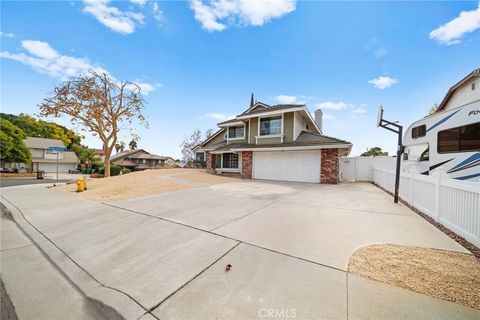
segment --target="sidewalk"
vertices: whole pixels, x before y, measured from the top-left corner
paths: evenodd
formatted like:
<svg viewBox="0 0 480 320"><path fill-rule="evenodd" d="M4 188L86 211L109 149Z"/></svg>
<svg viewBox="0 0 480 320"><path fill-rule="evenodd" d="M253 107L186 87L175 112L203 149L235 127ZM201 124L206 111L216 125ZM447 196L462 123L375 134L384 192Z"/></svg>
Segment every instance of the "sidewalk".
<svg viewBox="0 0 480 320"><path fill-rule="evenodd" d="M1 217L1 235L2 239L1 260L2 279L7 293L10 298L14 309L9 309L9 319L15 319L14 314L15 312L19 319L45 320L84 319L102 319L92 305L63 276L48 260L35 245L17 226L14 221Z"/></svg>

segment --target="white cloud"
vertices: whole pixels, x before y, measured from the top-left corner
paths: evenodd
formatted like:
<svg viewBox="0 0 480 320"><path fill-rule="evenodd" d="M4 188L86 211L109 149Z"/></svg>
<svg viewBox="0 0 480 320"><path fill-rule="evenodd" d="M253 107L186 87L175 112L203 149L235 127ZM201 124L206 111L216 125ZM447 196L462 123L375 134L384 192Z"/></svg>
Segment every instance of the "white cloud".
<svg viewBox="0 0 480 320"><path fill-rule="evenodd" d="M0 37L12 38L16 35L13 33L11 33L0 31Z"/></svg>
<svg viewBox="0 0 480 320"><path fill-rule="evenodd" d="M85 75L91 70L101 73L106 73L114 80L116 79L104 68L96 64L92 63L86 58L75 57L61 54L54 49L46 42L34 40L24 40L21 45L28 53L12 53L5 51L0 52L0 57L19 62L31 67L39 72L64 81L68 80L73 77L81 74ZM134 81L142 89L142 93L146 94L160 87L159 83L152 84L140 81Z"/></svg>
<svg viewBox="0 0 480 320"><path fill-rule="evenodd" d="M143 6L144 6L147 1L148 0L130 0L130 2L131 2L138 5Z"/></svg>
<svg viewBox="0 0 480 320"><path fill-rule="evenodd" d="M162 22L164 19L163 11L161 10L160 9L158 3L154 2L152 6L152 10L154 18L159 22Z"/></svg>
<svg viewBox="0 0 480 320"><path fill-rule="evenodd" d="M105 69L97 65L93 64L86 58L81 58L70 56L60 54L47 43L45 42L33 40L22 40L22 46L29 54L21 53L16 54L4 51L0 52L0 57L9 59L20 62L33 68L40 73L47 74L55 78L62 80L66 80L71 77L81 74L85 74L90 70L94 70L101 73L108 73Z"/></svg>
<svg viewBox="0 0 480 320"><path fill-rule="evenodd" d="M235 116L234 114L228 115L221 113L208 113L204 115L205 117L219 121L224 121L229 120L235 118Z"/></svg>
<svg viewBox="0 0 480 320"><path fill-rule="evenodd" d="M366 113L368 110L364 107L366 106L365 104L361 104L361 106L357 106L353 104L342 102L337 102L328 101L324 102L315 104L315 109L329 110L336 111L348 110L352 113L359 114ZM333 116L329 114L324 114L324 118L327 119L333 119Z"/></svg>
<svg viewBox="0 0 480 320"><path fill-rule="evenodd" d="M379 58L383 57L384 56L387 54L388 54L388 50L382 47L378 47L380 48L376 48L373 52L374 57Z"/></svg>
<svg viewBox="0 0 480 320"><path fill-rule="evenodd" d="M305 96L298 96L282 95L278 95L273 98L281 104L304 104L305 102Z"/></svg>
<svg viewBox="0 0 480 320"><path fill-rule="evenodd" d="M344 110L353 107L353 105L342 102L338 102L326 101L328 102L324 102L315 104L316 109L320 109L324 110L325 109L338 111L339 110Z"/></svg>
<svg viewBox="0 0 480 320"><path fill-rule="evenodd" d="M207 4L200 0L190 0L190 6L195 14L195 18L201 23L203 28L209 31L221 31L226 29L230 26L236 24L256 26L260 26L275 18L278 18L295 10L296 8L296 0L266 0L262 1L240 0L213 0Z"/></svg>
<svg viewBox="0 0 480 320"><path fill-rule="evenodd" d="M390 87L399 82L397 81L399 80L386 76L381 76L379 77L368 81L368 83L373 84L374 87L378 89L382 89L382 90Z"/></svg>
<svg viewBox="0 0 480 320"><path fill-rule="evenodd" d="M129 11L124 12L115 7L108 5L111 0L84 0L85 6L83 10L84 12L92 15L101 23L112 30L124 34L128 34L133 33L138 25L142 24L144 18L143 14Z"/></svg>
<svg viewBox="0 0 480 320"><path fill-rule="evenodd" d="M372 53L375 58L380 58L388 54L389 53L388 49L387 49L381 45L380 40L376 38L372 38L367 42L366 46L366 50L372 52Z"/></svg>
<svg viewBox="0 0 480 320"><path fill-rule="evenodd" d="M474 10L468 11L462 11L459 16L445 24L432 31L429 35L430 38L435 40L442 44L452 45L453 44L457 44L461 42L460 38L461 39L464 34L472 32L480 28L480 2L478 8Z"/></svg>
<svg viewBox="0 0 480 320"><path fill-rule="evenodd" d="M362 107L356 107L352 109L352 112L355 113L362 114L367 112L368 110L366 108Z"/></svg>
<svg viewBox="0 0 480 320"><path fill-rule="evenodd" d="M158 83L151 83L143 82L139 80L136 80L132 82L141 88L141 93L147 95L158 88L162 87L162 85ZM126 87L131 90L135 88L134 84Z"/></svg>
<svg viewBox="0 0 480 320"><path fill-rule="evenodd" d="M323 116L323 120L328 120L336 118L334 116L330 114L324 113Z"/></svg>

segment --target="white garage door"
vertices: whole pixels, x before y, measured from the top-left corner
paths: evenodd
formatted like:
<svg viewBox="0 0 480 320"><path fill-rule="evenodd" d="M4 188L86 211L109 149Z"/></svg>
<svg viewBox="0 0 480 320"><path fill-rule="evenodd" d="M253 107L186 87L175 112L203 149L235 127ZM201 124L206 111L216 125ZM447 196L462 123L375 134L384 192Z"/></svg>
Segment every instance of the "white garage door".
<svg viewBox="0 0 480 320"><path fill-rule="evenodd" d="M306 182L316 183L320 182L321 153L319 149L314 151L289 151L267 152L254 152L253 174L253 178L260 179Z"/></svg>
<svg viewBox="0 0 480 320"><path fill-rule="evenodd" d="M55 173L57 169L56 163L39 163L39 170L43 170L48 173ZM73 170L76 168L76 164L65 164L59 163L58 168L58 172L61 173L68 173L69 170Z"/></svg>

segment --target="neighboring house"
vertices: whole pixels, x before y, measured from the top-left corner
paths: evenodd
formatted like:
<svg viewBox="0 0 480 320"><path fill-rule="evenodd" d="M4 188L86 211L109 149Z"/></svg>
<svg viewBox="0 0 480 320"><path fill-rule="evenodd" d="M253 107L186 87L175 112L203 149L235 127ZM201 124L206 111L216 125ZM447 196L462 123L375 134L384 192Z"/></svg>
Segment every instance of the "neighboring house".
<svg viewBox="0 0 480 320"><path fill-rule="evenodd" d="M95 155L99 157L102 163L106 162L105 161L105 153L103 149L91 149L95 154Z"/></svg>
<svg viewBox="0 0 480 320"><path fill-rule="evenodd" d="M139 170L152 169L172 167L176 167L175 161L173 158L166 156L159 156L148 152L142 149L131 150L125 151L118 153L110 158L110 162L115 165L116 165L134 170Z"/></svg>
<svg viewBox="0 0 480 320"><path fill-rule="evenodd" d="M66 147L61 140L31 137L27 137L24 141L26 147L30 150L32 157L32 162L26 165L26 169L28 167L33 171L37 171L42 170L48 173L57 172L57 151L49 151L48 147ZM76 170L80 162L74 152L67 151L58 153L58 172L63 173L67 173L71 170Z"/></svg>
<svg viewBox="0 0 480 320"><path fill-rule="evenodd" d="M315 111L315 121L305 105L292 104L271 106L263 103L257 102L244 112L232 119L218 124L219 130L199 146L194 149L196 160L204 159L208 170L213 173L238 173L243 178L247 178L322 183L338 183L338 166L339 156L345 156L349 154L352 144L343 140L322 135L322 110Z"/></svg>
<svg viewBox="0 0 480 320"><path fill-rule="evenodd" d="M437 108L436 112L445 111L460 107L476 102L480 101L480 68L477 68L449 89L442 101Z"/></svg>

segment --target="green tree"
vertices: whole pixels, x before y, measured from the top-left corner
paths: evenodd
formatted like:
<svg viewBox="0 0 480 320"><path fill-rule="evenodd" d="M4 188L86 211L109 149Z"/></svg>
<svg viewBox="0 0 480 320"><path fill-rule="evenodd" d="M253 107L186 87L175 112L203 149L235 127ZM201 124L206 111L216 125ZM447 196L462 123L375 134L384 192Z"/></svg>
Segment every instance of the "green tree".
<svg viewBox="0 0 480 320"><path fill-rule="evenodd" d="M75 152L75 153L79 159L82 164L86 165L87 168L91 168L93 163L97 163L101 161L100 157L97 156L94 150L90 149L86 146L76 144L72 144L71 151Z"/></svg>
<svg viewBox="0 0 480 320"><path fill-rule="evenodd" d="M27 163L31 162L31 154L29 150L25 145L23 141L26 137L25 133L19 128L6 119L0 118L0 158L7 162L14 162Z"/></svg>
<svg viewBox="0 0 480 320"><path fill-rule="evenodd" d="M69 150L73 144L80 144L82 137L71 130L55 123L41 120L38 120L31 116L26 114L14 115L1 113L0 117L9 121L23 131L26 136L48 138L61 140Z"/></svg>
<svg viewBox="0 0 480 320"><path fill-rule="evenodd" d="M384 153L381 147L373 147L368 149L367 150L367 151L362 153L361 156L379 156L384 154Z"/></svg>

